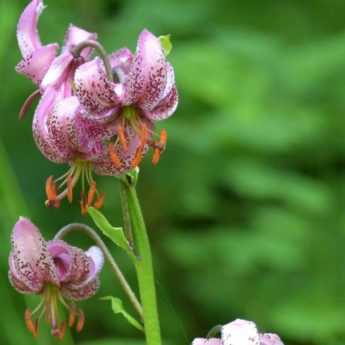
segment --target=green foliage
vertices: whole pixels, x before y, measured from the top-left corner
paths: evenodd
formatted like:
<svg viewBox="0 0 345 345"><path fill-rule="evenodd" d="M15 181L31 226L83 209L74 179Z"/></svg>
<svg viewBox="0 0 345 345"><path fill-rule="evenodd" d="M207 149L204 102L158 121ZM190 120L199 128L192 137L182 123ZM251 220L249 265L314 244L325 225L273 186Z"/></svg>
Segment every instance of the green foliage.
<svg viewBox="0 0 345 345"><path fill-rule="evenodd" d="M107 296L100 299L105 300L109 300L111 303L111 307L114 314L119 314L123 316L132 326L141 331L145 331L142 325L124 309L123 303L121 299L110 296Z"/></svg>
<svg viewBox="0 0 345 345"><path fill-rule="evenodd" d="M345 242L345 77L345 49L344 2L339 0L291 1L196 0L126 1L46 1L48 5L40 23L43 43L62 39L64 30L70 22L98 32L108 51L127 45L134 50L138 32L145 26L159 35L169 31L173 36L174 48L169 57L175 68L181 103L174 117L158 126L167 128L169 139L167 149L157 167L153 169L148 160L142 168L138 186L155 254L158 290L164 337L173 344L189 344L193 337L205 335L212 326L240 317L256 320L261 329L279 332L287 345L339 345L345 342L344 322L345 298L344 252ZM0 136L10 162L0 161L1 240L3 245L1 253L2 281L0 295L5 322L1 323L0 344L31 344L21 321L23 302L9 287L6 277L9 233L18 213L29 214L44 229L46 238L66 222L90 220L79 215L78 204L56 210L44 208L43 184L47 176L60 174L64 168L44 160L32 141L30 115L20 124L17 120L18 110L27 95L33 91L32 84L14 73L13 67L20 57L15 41L15 21L27 0L1 2L0 43L2 89L0 94L1 122ZM107 306L95 299L84 303L87 321L85 331L75 339L84 345L138 344L138 333L113 315ZM97 178L98 187L106 192L105 214L111 224L121 224L116 181L110 178ZM101 295L118 295L120 288L113 282L111 273L106 270L102 275ZM134 283L132 268L124 254L114 251L127 276Z"/></svg>

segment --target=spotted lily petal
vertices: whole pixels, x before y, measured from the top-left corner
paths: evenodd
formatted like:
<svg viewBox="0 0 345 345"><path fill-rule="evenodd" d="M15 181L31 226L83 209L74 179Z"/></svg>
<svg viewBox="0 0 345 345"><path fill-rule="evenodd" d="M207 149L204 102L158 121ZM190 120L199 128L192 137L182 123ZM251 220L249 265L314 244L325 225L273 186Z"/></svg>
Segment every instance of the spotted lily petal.
<svg viewBox="0 0 345 345"><path fill-rule="evenodd" d="M58 47L58 44L49 44L34 51L30 54L25 56L16 67L17 72L26 76L30 79L36 84L39 85L41 82L45 74L48 70L50 65L54 59L56 55Z"/></svg>
<svg viewBox="0 0 345 345"><path fill-rule="evenodd" d="M151 110L162 98L166 87L168 76L168 68L164 53L159 39L147 30L143 30L140 35L138 41L137 50L127 79L125 83L125 96L124 103L128 105L137 103L146 110Z"/></svg>
<svg viewBox="0 0 345 345"><path fill-rule="evenodd" d="M45 157L52 161L57 163L61 163L66 162L68 157L65 156L63 152L58 149L54 144L49 134L47 124L48 118L55 104L60 98L59 92L50 86L44 93L37 107L34 115L32 129L33 127L33 135L36 143L39 149Z"/></svg>
<svg viewBox="0 0 345 345"><path fill-rule="evenodd" d="M259 334L256 326L254 322L238 319L227 324L222 327L221 334L221 338L224 345L260 345Z"/></svg>
<svg viewBox="0 0 345 345"><path fill-rule="evenodd" d="M67 51L73 48L79 44L80 43L87 40L96 40L97 38L97 34L95 33L91 33L83 29L78 27L71 24L68 29L66 33L63 51L67 50ZM85 58L86 58L91 54L92 48L85 48L81 53L80 55Z"/></svg>
<svg viewBox="0 0 345 345"><path fill-rule="evenodd" d="M37 27L39 17L42 12L44 8L43 0L32 0L26 7L22 13L17 26L17 38L20 49L23 57L29 56L36 50L42 47Z"/></svg>
<svg viewBox="0 0 345 345"><path fill-rule="evenodd" d="M73 57L70 53L66 51L58 56L58 57L54 59L43 79L41 85L41 87L43 90L50 86L57 88L61 85L64 80L68 77L68 73L72 62L73 61Z"/></svg>
<svg viewBox="0 0 345 345"><path fill-rule="evenodd" d="M26 287L32 291L37 293L41 291L45 283L50 283L59 285L59 281L53 260L48 251L46 242L37 228L27 219L21 217L14 226L12 234L12 249L11 256L13 261L10 267L11 274Z"/></svg>
<svg viewBox="0 0 345 345"><path fill-rule="evenodd" d="M263 333L265 334L260 334L260 345L284 345L280 338L277 334L269 333Z"/></svg>
<svg viewBox="0 0 345 345"><path fill-rule="evenodd" d="M195 338L192 343L192 345L222 345L222 343L221 339L215 338L208 338L210 339L204 338Z"/></svg>
<svg viewBox="0 0 345 345"><path fill-rule="evenodd" d="M122 89L121 85L110 82L107 78L103 62L100 58L97 57L89 62L82 64L76 71L74 81L76 94L79 99L81 104L89 114L89 118L102 119L103 115L107 116L106 112L117 107L122 93Z"/></svg>
<svg viewBox="0 0 345 345"><path fill-rule="evenodd" d="M123 48L111 54L109 57L110 62L112 69L116 74L116 75L122 84L125 80L130 70L131 63L133 58L133 56L131 52L128 48Z"/></svg>

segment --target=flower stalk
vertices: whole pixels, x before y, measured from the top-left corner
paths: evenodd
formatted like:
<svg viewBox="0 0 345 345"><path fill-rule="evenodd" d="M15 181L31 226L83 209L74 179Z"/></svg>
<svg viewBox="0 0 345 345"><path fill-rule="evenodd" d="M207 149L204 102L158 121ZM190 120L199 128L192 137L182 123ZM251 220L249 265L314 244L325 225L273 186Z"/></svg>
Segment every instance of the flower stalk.
<svg viewBox="0 0 345 345"><path fill-rule="evenodd" d="M141 301L143 308L144 324L146 340L146 345L161 345L161 340L160 327L157 304L156 292L154 278L151 249L145 223L135 187L135 179L127 173L126 178L121 179L121 193L125 194L126 198L121 199L123 212L127 212L128 209L134 236L134 241L138 259L136 265L137 276Z"/></svg>
<svg viewBox="0 0 345 345"><path fill-rule="evenodd" d="M130 301L136 311L139 315L142 320L143 318L143 311L142 307L135 294L131 288L124 275L107 247L97 232L87 225L80 223L72 223L65 226L58 231L54 239L62 239L71 232L78 231L82 232L92 239L102 251L105 257L109 263L120 284Z"/></svg>

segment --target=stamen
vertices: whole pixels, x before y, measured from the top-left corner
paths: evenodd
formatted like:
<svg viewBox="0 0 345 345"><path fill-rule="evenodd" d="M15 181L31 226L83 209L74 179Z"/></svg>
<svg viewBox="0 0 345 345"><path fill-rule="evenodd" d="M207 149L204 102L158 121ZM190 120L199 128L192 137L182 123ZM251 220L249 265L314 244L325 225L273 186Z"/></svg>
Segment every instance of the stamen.
<svg viewBox="0 0 345 345"><path fill-rule="evenodd" d="M28 309L26 309L24 315L25 323L27 328L33 335L35 338L38 334L38 324L37 320L35 321L33 321L32 316L32 314L30 310Z"/></svg>
<svg viewBox="0 0 345 345"><path fill-rule="evenodd" d="M116 152L115 148L113 143L110 143L108 147L108 151L112 162L117 169L121 169L122 165L122 163Z"/></svg>
<svg viewBox="0 0 345 345"><path fill-rule="evenodd" d="M73 199L73 179L72 175L69 175L67 178L67 198L70 203L72 203Z"/></svg>
<svg viewBox="0 0 345 345"><path fill-rule="evenodd" d="M40 94L40 90L38 89L37 89L26 99L21 108L19 114L19 120L23 120L28 111L31 106L33 102Z"/></svg>
<svg viewBox="0 0 345 345"><path fill-rule="evenodd" d="M166 129L162 129L160 135L160 144L165 148L167 141L167 133Z"/></svg>
<svg viewBox="0 0 345 345"><path fill-rule="evenodd" d="M96 191L97 191L96 187L96 183L97 182L93 181L90 186L88 193L87 200L87 204L88 206L92 204Z"/></svg>
<svg viewBox="0 0 345 345"><path fill-rule="evenodd" d="M87 206L84 198L82 192L81 194L81 198L80 203L81 213L82 215L86 215L88 211L88 206Z"/></svg>
<svg viewBox="0 0 345 345"><path fill-rule="evenodd" d="M78 321L76 327L77 332L80 333L83 329L85 322L85 316L83 311L81 310L79 310Z"/></svg>
<svg viewBox="0 0 345 345"><path fill-rule="evenodd" d="M160 159L161 151L159 148L155 148L154 151L152 158L152 163L154 166L157 165Z"/></svg>
<svg viewBox="0 0 345 345"><path fill-rule="evenodd" d="M128 144L124 127L121 123L119 126L118 124L117 132L119 140L122 146L125 151L128 151Z"/></svg>
<svg viewBox="0 0 345 345"><path fill-rule="evenodd" d="M143 158L143 147L141 144L137 149L134 157L131 163L131 167L134 168L138 166L142 160Z"/></svg>
<svg viewBox="0 0 345 345"><path fill-rule="evenodd" d="M72 307L69 311L69 319L68 323L69 327L73 327L76 321L77 315L76 310L73 308Z"/></svg>
<svg viewBox="0 0 345 345"><path fill-rule="evenodd" d="M59 333L58 338L61 342L63 340L66 332L67 326L67 325L66 321L63 321L60 326L59 329Z"/></svg>
<svg viewBox="0 0 345 345"><path fill-rule="evenodd" d="M54 207L59 207L60 205L59 201L57 198L57 190L56 185L54 181L53 176L49 176L46 181L45 189L47 197L46 206L49 207L53 206Z"/></svg>
<svg viewBox="0 0 345 345"><path fill-rule="evenodd" d="M96 200L93 206L97 209L99 209L103 207L104 202L105 198L105 194L104 193L100 193L100 194Z"/></svg>

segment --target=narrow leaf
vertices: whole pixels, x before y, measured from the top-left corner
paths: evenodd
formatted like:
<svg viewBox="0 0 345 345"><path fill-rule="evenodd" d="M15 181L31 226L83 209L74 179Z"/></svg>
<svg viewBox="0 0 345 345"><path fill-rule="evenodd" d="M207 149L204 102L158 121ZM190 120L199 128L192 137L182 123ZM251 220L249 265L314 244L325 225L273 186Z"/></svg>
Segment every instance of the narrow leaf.
<svg viewBox="0 0 345 345"><path fill-rule="evenodd" d="M100 299L103 300L110 300L111 302L112 309L115 315L116 314L120 314L134 327L141 331L145 331L142 325L133 317L129 314L127 313L123 306L123 302L118 298L116 298L111 296L107 296Z"/></svg>

